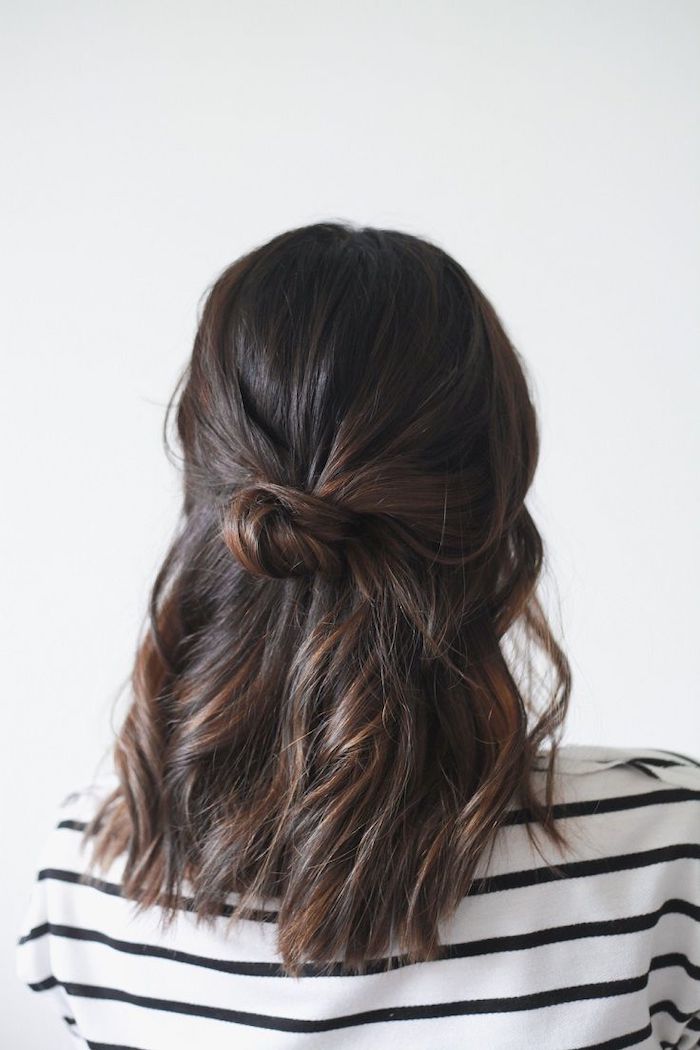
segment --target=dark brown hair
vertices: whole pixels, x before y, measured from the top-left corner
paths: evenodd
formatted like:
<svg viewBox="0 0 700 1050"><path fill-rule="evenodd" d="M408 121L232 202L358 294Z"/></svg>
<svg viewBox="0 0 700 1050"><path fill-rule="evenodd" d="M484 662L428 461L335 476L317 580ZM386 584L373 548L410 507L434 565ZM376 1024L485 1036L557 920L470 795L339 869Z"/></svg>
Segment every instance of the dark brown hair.
<svg viewBox="0 0 700 1050"><path fill-rule="evenodd" d="M105 866L125 852L123 892L142 906L161 905L166 923L186 903L201 919L212 919L234 896L233 920L274 897L282 971L295 975L337 960L357 972L395 948L407 963L440 957L439 925L467 893L513 801L525 808L531 841L536 823L560 846L565 840L553 817L553 765L571 688L569 663L553 636L535 590L543 565L543 541L524 503L538 460L538 429L525 371L492 306L462 267L438 246L405 232L322 221L283 233L235 261L213 284L205 301L191 357L165 414L175 406L185 497L177 532L155 582L131 680L133 695L114 747L118 784L88 827L94 863ZM531 765L548 742L544 798L535 791Z"/></svg>

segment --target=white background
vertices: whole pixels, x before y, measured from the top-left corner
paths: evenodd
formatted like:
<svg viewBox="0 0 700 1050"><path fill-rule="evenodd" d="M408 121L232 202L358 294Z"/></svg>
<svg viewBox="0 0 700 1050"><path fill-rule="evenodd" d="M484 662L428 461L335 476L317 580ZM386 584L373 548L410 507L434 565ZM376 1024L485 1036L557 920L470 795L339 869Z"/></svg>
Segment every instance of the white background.
<svg viewBox="0 0 700 1050"><path fill-rule="evenodd" d="M147 595L177 516L179 479L160 445L164 406L190 350L200 298L219 271L241 253L292 225L333 218L398 228L434 239L460 260L491 299L532 373L542 432L541 464L529 504L547 544L552 616L572 662L574 687L566 741L700 751L698 671L699 227L700 5L694 0L535 0L347 2L33 2L4 0L3 16L2 306L3 596L3 873L0 986L3 998L1 1043L16 1050L63 1046L60 1022L14 979L14 941L41 842L63 794L91 778L120 710Z"/></svg>

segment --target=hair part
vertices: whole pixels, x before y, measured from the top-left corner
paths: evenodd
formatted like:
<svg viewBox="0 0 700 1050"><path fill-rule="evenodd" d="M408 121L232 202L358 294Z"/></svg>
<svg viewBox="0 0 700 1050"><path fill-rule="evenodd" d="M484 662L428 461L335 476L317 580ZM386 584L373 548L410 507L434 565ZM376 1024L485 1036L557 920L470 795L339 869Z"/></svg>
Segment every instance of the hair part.
<svg viewBox="0 0 700 1050"><path fill-rule="evenodd" d="M123 892L142 908L158 905L167 924L189 896L188 906L203 920L214 919L233 894L232 922L274 898L283 972L294 975L339 963L358 972L395 949L407 963L440 957L439 927L468 892L514 799L528 810L528 836L538 826L559 846L565 839L552 814L552 769L571 690L571 669L547 622L536 592L543 564L543 541L524 503L538 460L538 428L523 364L488 300L460 265L435 244L403 232L326 221L288 231L238 259L217 278L205 301L191 357L167 408L166 425L174 408L183 466L183 509L176 533L154 583L131 679L131 704L116 737L114 755L118 784L85 830L93 844L92 863L104 868L125 853ZM551 675L543 702L537 703L530 670L538 652ZM535 791L531 764L549 743L544 799Z"/></svg>

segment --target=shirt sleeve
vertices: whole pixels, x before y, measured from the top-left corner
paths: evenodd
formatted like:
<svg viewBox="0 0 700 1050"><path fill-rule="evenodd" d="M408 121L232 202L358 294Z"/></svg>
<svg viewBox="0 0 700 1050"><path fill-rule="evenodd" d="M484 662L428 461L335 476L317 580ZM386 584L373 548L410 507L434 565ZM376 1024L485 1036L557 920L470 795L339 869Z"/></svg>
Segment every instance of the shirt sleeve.
<svg viewBox="0 0 700 1050"><path fill-rule="evenodd" d="M55 813L52 825L39 854L35 878L30 890L29 899L22 916L17 936L15 960L16 974L24 985L39 995L41 1000L51 1004L57 1021L62 1020L64 1026L75 1038L75 1047L88 1045L79 1031L69 998L58 974L54 972L51 948L51 931L52 927L46 881L43 873L52 866L56 836L60 834L59 823L69 817L75 800L79 793L73 793L64 799Z"/></svg>
<svg viewBox="0 0 700 1050"><path fill-rule="evenodd" d="M675 964L673 968L676 986L672 1004L683 1023L680 1038L673 1044L679 1050L700 1050L700 760L694 756L680 755L673 752L657 751L657 755L676 760L674 764L655 768L661 779L681 790L686 795L677 808L678 832L678 859L671 867L679 869L668 897L678 897L681 908L677 920L678 939L668 958L668 943L661 949L662 957Z"/></svg>

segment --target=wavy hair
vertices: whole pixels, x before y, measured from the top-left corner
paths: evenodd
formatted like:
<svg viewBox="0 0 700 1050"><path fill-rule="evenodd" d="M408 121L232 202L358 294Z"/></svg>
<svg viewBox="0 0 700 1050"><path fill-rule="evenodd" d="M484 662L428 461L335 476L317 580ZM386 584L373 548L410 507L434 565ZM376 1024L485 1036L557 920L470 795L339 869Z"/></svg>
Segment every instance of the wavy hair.
<svg viewBox="0 0 700 1050"><path fill-rule="evenodd" d="M358 973L395 951L407 963L439 958L439 926L467 895L514 800L526 809L529 837L537 825L559 846L566 840L553 815L553 766L571 688L570 663L555 640L536 591L543 564L543 541L524 502L538 460L538 426L524 367L489 301L462 267L437 245L406 232L322 221L284 232L237 260L214 281L202 306L193 351L168 405L165 424L175 406L184 490L181 518L154 583L130 681L130 704L113 747L118 783L86 829L94 864L104 867L125 853L123 892L141 908L158 904L166 925L184 904L201 919L249 917L273 899L281 971L293 976L338 964ZM545 792L536 791L531 766L547 743Z"/></svg>

